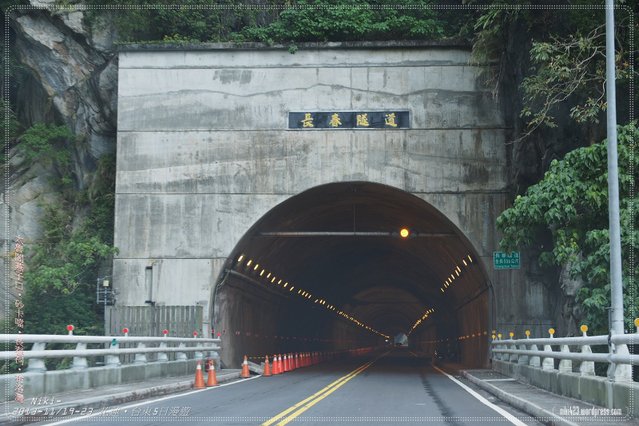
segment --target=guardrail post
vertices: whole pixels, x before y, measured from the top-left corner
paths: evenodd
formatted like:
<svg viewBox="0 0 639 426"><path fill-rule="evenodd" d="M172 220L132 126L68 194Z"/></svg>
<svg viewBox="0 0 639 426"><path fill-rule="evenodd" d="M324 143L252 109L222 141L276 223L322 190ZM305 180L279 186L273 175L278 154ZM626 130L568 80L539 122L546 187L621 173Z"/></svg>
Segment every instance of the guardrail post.
<svg viewBox="0 0 639 426"><path fill-rule="evenodd" d="M572 360L566 359L561 359L559 363L558 369L560 373L568 373L572 372ZM563 353L570 353L570 351L568 345L561 345L560 350Z"/></svg>
<svg viewBox="0 0 639 426"><path fill-rule="evenodd" d="M529 361L529 359L528 355L520 355L518 359L518 364L523 365L527 365ZM527 350L527 346L525 343L521 343L519 347L520 350ZM530 330L525 330L526 339L529 339L530 334Z"/></svg>
<svg viewBox="0 0 639 426"><path fill-rule="evenodd" d="M177 352L176 355L176 360L186 360L188 359L186 353L182 352ZM178 348L184 348L186 347L184 343L180 342L182 343L179 343Z"/></svg>
<svg viewBox="0 0 639 426"><path fill-rule="evenodd" d="M554 370L554 359L549 357L545 357L542 362L542 369L545 370ZM553 352L551 345L546 344L548 345L544 345L544 352ZM550 338L552 339L554 336L555 330L552 328L549 329Z"/></svg>
<svg viewBox="0 0 639 426"><path fill-rule="evenodd" d="M160 362L167 362L169 361L167 353L163 352L159 352L157 356L157 361ZM166 342L160 342L159 347L162 348L166 348L167 346Z"/></svg>
<svg viewBox="0 0 639 426"><path fill-rule="evenodd" d="M134 359L134 363L146 363L147 361L146 354L144 353L136 353ZM137 346L138 349L142 349L146 348L146 347L145 343L139 342Z"/></svg>
<svg viewBox="0 0 639 426"><path fill-rule="evenodd" d="M510 345L510 349L516 350L517 348L515 343L514 342L514 332L511 331L509 334L510 338L510 341L513 343ZM518 360L518 355L513 353L512 355L511 353L508 359L511 362L517 362Z"/></svg>
<svg viewBox="0 0 639 426"><path fill-rule="evenodd" d="M201 360L205 357L204 356L202 351L196 351L194 355L194 358L197 360ZM195 347L198 348L199 348L203 347L202 343L197 343Z"/></svg>
<svg viewBox="0 0 639 426"><path fill-rule="evenodd" d="M534 367L540 368L541 366L541 361L540 356L530 356L529 366ZM539 347L535 344L534 343L531 347L531 351L539 352Z"/></svg>
<svg viewBox="0 0 639 426"><path fill-rule="evenodd" d="M73 361L72 368L75 369L84 369L88 368L88 362L86 358L81 356L75 356L74 358L73 356ZM77 343L76 346L76 350L80 351L82 350L86 350L87 348L87 344L85 343Z"/></svg>
<svg viewBox="0 0 639 426"><path fill-rule="evenodd" d="M632 382L632 366L629 364L616 364L611 361L611 366L613 366L613 371L614 373L613 378L614 382ZM615 344L613 346L615 355L628 356L630 355L628 345L624 344Z"/></svg>
<svg viewBox="0 0 639 426"><path fill-rule="evenodd" d="M595 376L595 367L593 361L582 361L579 368L581 376ZM590 345L581 345L581 354L591 354L592 352ZM587 337L588 325L581 325L580 329L583 333L583 337Z"/></svg>
<svg viewBox="0 0 639 426"><path fill-rule="evenodd" d="M26 371L29 372L45 372L47 371L45 363L43 359L39 358L29 358L28 361L28 365ZM33 344L32 351L42 351L46 349L46 342L38 342Z"/></svg>
<svg viewBox="0 0 639 426"><path fill-rule="evenodd" d="M121 365L121 363L119 355L106 355L105 358L105 365L108 366L117 367ZM115 339L114 337L109 346L109 349L119 350L119 343L116 338Z"/></svg>

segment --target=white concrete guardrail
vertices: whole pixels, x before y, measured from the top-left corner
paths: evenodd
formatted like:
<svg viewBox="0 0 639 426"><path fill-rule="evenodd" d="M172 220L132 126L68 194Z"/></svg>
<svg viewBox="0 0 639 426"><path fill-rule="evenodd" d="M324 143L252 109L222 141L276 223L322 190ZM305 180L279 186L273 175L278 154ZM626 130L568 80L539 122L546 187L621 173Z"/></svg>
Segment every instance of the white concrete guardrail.
<svg viewBox="0 0 639 426"><path fill-rule="evenodd" d="M188 360L187 353L194 353L193 359L203 359L203 352L212 352L211 357L217 357L217 353L220 349L220 339L161 337L107 336L46 335L30 334L0 334L0 342L16 345L16 350L0 352L0 360L13 360L17 358L29 359L27 371L46 371L43 359L73 357L73 363L71 368L88 368L87 357L105 357L104 365L115 366L122 365L120 355L135 354L134 363L140 363L147 362L146 354L155 353L159 362L169 361L168 353L176 353L176 360ZM76 344L75 349L46 349L47 345L59 343L66 344ZM87 344L103 344L107 348L101 349L87 349ZM18 350L21 345L33 343L31 350ZM121 344L127 345L136 344L136 348L120 348ZM148 347L149 344L157 344L157 347Z"/></svg>
<svg viewBox="0 0 639 426"><path fill-rule="evenodd" d="M633 382L632 365L639 365L639 355L630 353L627 345L639 345L639 319L635 319L637 331L630 334L587 336L588 326L581 325L582 336L554 338L555 330L549 328L549 338L530 338L530 330L525 330L526 338L516 339L511 331L509 339L502 339L502 334L493 334L490 344L492 354L491 358L493 369L501 373L549 391L607 407L625 410L624 414L639 416L639 408L633 402L633 395L639 391L639 383ZM600 377L595 375L595 363L608 364L607 377ZM602 352L593 353L592 347L604 347ZM573 362L580 362L574 369Z"/></svg>
<svg viewBox="0 0 639 426"><path fill-rule="evenodd" d="M87 389L101 386L144 381L156 377L170 377L194 374L196 363L205 358L212 358L219 368L220 339L191 337L157 337L135 336L84 336L72 335L71 330L69 335L17 334L0 334L0 341L13 350L0 351L0 361L15 361L22 370L13 374L0 374L0 388L15 389L14 395L0 396L0 401L25 399L78 389ZM65 369L47 370L46 360L72 358L71 367ZM64 345L73 345L73 348L59 348Z"/></svg>
<svg viewBox="0 0 639 426"><path fill-rule="evenodd" d="M558 371L563 372L572 372L572 361L580 361L580 375L595 375L594 362L606 363L610 365L609 376L613 381L631 381L633 377L626 366L626 374L619 374L617 365L639 365L639 355L629 353L626 344L639 344L639 327L636 333L617 335L611 335L587 336L587 326L580 327L584 336L555 338L553 328L549 329L549 338L530 338L530 332L526 331L526 339L513 339L513 333L510 333L510 339L501 340L501 334L492 336L491 348L494 360L498 360L524 364L534 367L540 367L545 370L554 370L554 359L560 359ZM591 346L606 346L609 350L605 353L593 353ZM570 351L571 346L578 347L580 351ZM560 346L560 351L552 350L553 346Z"/></svg>

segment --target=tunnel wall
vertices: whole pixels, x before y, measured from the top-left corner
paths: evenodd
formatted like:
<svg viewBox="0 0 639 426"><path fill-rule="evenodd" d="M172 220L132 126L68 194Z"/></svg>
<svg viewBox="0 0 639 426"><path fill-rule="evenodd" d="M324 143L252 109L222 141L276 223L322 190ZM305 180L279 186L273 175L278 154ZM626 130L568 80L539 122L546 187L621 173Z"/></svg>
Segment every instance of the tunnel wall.
<svg viewBox="0 0 639 426"><path fill-rule="evenodd" d="M226 259L249 228L274 206L307 189L332 182L361 181L381 183L414 194L438 209L455 224L480 256L498 298L510 301L498 305L491 323L497 328L538 322L550 317L543 304L549 298L539 284L527 293L520 273L492 271L491 256L498 240L494 225L496 217L507 205L507 171L506 132L500 107L480 81L482 66L469 65L470 50L454 46L391 43L327 44L300 45L294 56L284 48L219 45L176 48L124 46L119 57L118 114L115 243L120 252L114 259L114 282L120 305L143 305L147 297L145 270L151 264L165 272L154 275L153 296L155 304L203 304L206 316L211 314L212 291ZM395 130L288 130L288 111L362 111L398 109L410 111L410 129ZM204 335L210 331L205 323Z"/></svg>
<svg viewBox="0 0 639 426"><path fill-rule="evenodd" d="M248 356L251 361L259 363L265 355L280 354L290 352L329 351L339 351L379 344L379 339L358 329L338 318L329 318L326 313L303 305L287 304L288 300L278 293L265 289L262 285L237 277L230 277L218 288L219 292L216 296L216 329L223 341L221 357L225 367L239 368L244 355Z"/></svg>

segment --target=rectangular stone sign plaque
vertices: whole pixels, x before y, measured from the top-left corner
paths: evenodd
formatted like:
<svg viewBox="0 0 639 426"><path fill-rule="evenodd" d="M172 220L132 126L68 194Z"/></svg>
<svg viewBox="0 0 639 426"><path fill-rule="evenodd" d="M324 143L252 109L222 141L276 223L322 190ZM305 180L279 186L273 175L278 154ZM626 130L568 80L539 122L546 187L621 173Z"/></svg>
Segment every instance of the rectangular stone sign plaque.
<svg viewBox="0 0 639 426"><path fill-rule="evenodd" d="M348 111L322 111L320 112L289 112L289 129L299 129L303 130L322 129L405 129L410 127L409 115L409 111L364 111L360 112Z"/></svg>

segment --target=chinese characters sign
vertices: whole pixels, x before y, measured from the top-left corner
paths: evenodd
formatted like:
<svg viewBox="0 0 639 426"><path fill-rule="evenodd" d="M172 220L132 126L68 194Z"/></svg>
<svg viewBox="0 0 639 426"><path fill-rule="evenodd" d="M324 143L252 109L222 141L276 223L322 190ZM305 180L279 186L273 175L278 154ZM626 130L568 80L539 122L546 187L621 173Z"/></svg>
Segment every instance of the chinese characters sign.
<svg viewBox="0 0 639 426"><path fill-rule="evenodd" d="M409 111L382 111L356 112L332 111L330 112L289 112L289 129L300 129L304 130L317 129L403 129L409 128Z"/></svg>
<svg viewBox="0 0 639 426"><path fill-rule="evenodd" d="M494 269L520 269L520 252L511 252L510 254L502 252L493 252L493 259Z"/></svg>

